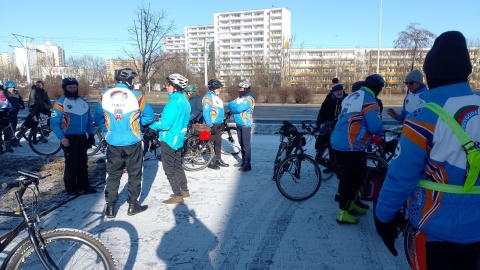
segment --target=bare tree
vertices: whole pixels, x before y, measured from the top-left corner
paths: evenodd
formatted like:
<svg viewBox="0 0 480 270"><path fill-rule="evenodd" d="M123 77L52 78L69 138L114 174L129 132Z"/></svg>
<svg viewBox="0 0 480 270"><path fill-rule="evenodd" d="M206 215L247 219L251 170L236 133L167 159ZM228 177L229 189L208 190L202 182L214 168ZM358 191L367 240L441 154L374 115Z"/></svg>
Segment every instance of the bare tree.
<svg viewBox="0 0 480 270"><path fill-rule="evenodd" d="M0 79L5 80L10 80L18 82L20 82L22 78L21 74L17 66L14 64L10 62L2 65L0 65Z"/></svg>
<svg viewBox="0 0 480 270"><path fill-rule="evenodd" d="M400 32L398 38L394 42L395 48L403 48L412 51L412 59L411 70L413 70L416 59L423 59L422 55L417 55L423 51L418 49L422 48L426 48L431 46L433 42L436 37L436 35L431 32L427 30L422 28L418 28L417 25L419 26L419 23L411 23L405 30Z"/></svg>
<svg viewBox="0 0 480 270"><path fill-rule="evenodd" d="M137 17L132 27L128 29L135 47L136 51L134 52L124 51L130 59L134 60L136 70L139 72L139 80L142 85L142 92L145 92L145 85L149 82L150 78L156 74L163 65L171 59L162 56L162 48L165 36L172 32L174 28L174 22L172 21L167 24L164 24L167 19L167 15L163 10L159 13L151 11L150 4L146 7L142 3L136 12ZM136 60L140 60L138 66Z"/></svg>

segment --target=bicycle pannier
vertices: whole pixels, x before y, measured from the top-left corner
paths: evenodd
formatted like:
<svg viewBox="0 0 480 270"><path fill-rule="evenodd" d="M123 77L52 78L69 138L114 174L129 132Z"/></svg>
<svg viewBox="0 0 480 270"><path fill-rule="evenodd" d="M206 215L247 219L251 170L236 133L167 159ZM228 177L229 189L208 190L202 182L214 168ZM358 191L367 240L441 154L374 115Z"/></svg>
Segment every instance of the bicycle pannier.
<svg viewBox="0 0 480 270"><path fill-rule="evenodd" d="M210 134L210 126L209 126L205 124L196 123L192 124L193 133L198 136L202 131L208 131Z"/></svg>
<svg viewBox="0 0 480 270"><path fill-rule="evenodd" d="M387 168L383 168L369 167L367 166L364 172L362 182L360 188L360 193L359 195L361 199L368 201L377 201L379 194L381 188L385 179L387 171Z"/></svg>

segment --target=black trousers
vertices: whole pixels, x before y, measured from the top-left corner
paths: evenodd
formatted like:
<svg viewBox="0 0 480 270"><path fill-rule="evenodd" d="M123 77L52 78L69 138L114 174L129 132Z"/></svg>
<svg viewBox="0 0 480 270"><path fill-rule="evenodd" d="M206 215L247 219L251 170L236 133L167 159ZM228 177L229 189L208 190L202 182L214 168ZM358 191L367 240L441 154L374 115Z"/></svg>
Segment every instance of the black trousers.
<svg viewBox="0 0 480 270"><path fill-rule="evenodd" d="M215 134L211 136L210 141L211 142L213 143L214 147L215 155L217 160L220 160L221 158L221 148L222 138L221 138L223 130L223 124L214 124L212 128L213 129L215 129Z"/></svg>
<svg viewBox="0 0 480 270"><path fill-rule="evenodd" d="M340 194L339 203L339 208L343 210L348 210L351 201L355 201L357 194L361 184L363 171L365 167L365 151L335 151L337 161L340 167L340 172L339 179L340 181L338 190Z"/></svg>
<svg viewBox="0 0 480 270"><path fill-rule="evenodd" d="M16 129L18 121L18 118L16 114L9 114L9 123L10 123L12 127L11 129L9 128L5 130L5 141L10 141L14 136Z"/></svg>
<svg viewBox="0 0 480 270"><path fill-rule="evenodd" d="M90 184L88 178L88 168L87 161L88 163L87 150L87 139L85 134L80 135L66 135L66 137L69 141L69 147L64 147L62 144L62 148L64 152L65 161L64 178L63 178L66 191L69 192L74 192L84 190L90 187Z"/></svg>
<svg viewBox="0 0 480 270"><path fill-rule="evenodd" d="M162 157L162 164L165 174L174 194L180 196L181 196L181 191L189 191L187 183L187 179L181 162L182 149L174 150L169 145L162 141L161 143Z"/></svg>
<svg viewBox="0 0 480 270"><path fill-rule="evenodd" d="M242 161L242 165L250 164L251 160L251 127L241 126L237 126L237 134L238 138L241 148Z"/></svg>
<svg viewBox="0 0 480 270"><path fill-rule="evenodd" d="M117 204L118 199L118 193L120 182L124 169L126 168L128 175L128 203L135 203L140 195L143 169L143 152L142 141L135 144L127 146L118 146L108 145L106 154L107 160L106 168L107 174L105 192L105 198L107 203Z"/></svg>
<svg viewBox="0 0 480 270"><path fill-rule="evenodd" d="M465 244L461 244L446 242L426 242L426 250L427 270L455 270L459 269L466 270L474 270L479 269L480 255L480 242Z"/></svg>

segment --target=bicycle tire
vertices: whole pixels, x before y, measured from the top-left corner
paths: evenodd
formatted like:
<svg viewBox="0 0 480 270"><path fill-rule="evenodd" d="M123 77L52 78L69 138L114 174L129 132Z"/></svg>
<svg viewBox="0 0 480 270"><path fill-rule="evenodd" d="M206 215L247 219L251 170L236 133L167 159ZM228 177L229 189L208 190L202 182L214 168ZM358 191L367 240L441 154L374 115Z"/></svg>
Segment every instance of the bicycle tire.
<svg viewBox="0 0 480 270"><path fill-rule="evenodd" d="M60 141L55 135L52 130L49 126L41 126L43 127L38 127L30 131L29 136L29 146L36 154L41 155L48 156L53 155L57 153L61 150L61 146Z"/></svg>
<svg viewBox="0 0 480 270"><path fill-rule="evenodd" d="M302 201L310 198L315 195L319 188L321 183L321 179L322 179L320 170L317 164L312 157L304 154L295 154L289 156L283 160L280 164L275 177L277 186L282 195L291 200L296 201ZM298 173L294 171L298 168Z"/></svg>
<svg viewBox="0 0 480 270"><path fill-rule="evenodd" d="M110 270L117 269L116 263L110 251L98 238L91 234L86 232L74 229L54 229L40 232L42 238L46 248L45 253L49 256L59 269L106 269ZM9 261L6 268L7 270L22 269L40 269L42 266L37 254L33 255L35 250L29 238L26 238L13 249L13 255Z"/></svg>
<svg viewBox="0 0 480 270"><path fill-rule="evenodd" d="M280 144L274 163L274 166L272 180L276 181L276 177L277 171L281 162L287 157L286 150L287 146L286 142L281 141Z"/></svg>
<svg viewBox="0 0 480 270"><path fill-rule="evenodd" d="M193 137L189 137L185 145L182 156L182 168L187 171L197 171L201 170L205 168L210 164L214 157L214 148L211 142L207 141L201 141L197 138Z"/></svg>
<svg viewBox="0 0 480 270"><path fill-rule="evenodd" d="M409 266L411 266L412 258L413 255L414 257L415 247L415 239L417 232L417 230L409 223L411 222L406 222L404 230L405 230L403 235L404 237L404 250L407 261Z"/></svg>
<svg viewBox="0 0 480 270"><path fill-rule="evenodd" d="M233 126L230 126L229 128L231 136L231 141L230 139L227 130L222 131L222 137L221 141L222 145L221 148L221 152L224 154L230 154L235 155L240 153L241 149L240 142L239 144L237 133L237 127Z"/></svg>
<svg viewBox="0 0 480 270"><path fill-rule="evenodd" d="M322 173L322 181L326 181L331 179L335 174L335 171L334 166L336 165L332 165L332 162L330 158L330 151L328 147L325 147L321 154L321 159L320 163L317 163L320 165L320 169Z"/></svg>
<svg viewBox="0 0 480 270"><path fill-rule="evenodd" d="M88 149L87 150L87 156L92 156L96 154L103 147L102 144L104 143L103 140L102 134L100 130L101 129L96 129L94 134L95 138L95 145Z"/></svg>

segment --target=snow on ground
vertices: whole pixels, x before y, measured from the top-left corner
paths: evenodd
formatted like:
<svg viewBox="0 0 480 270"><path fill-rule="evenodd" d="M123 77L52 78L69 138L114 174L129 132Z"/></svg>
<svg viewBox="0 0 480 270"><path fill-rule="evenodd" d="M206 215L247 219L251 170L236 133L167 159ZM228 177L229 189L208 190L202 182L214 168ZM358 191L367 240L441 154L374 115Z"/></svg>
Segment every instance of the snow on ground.
<svg viewBox="0 0 480 270"><path fill-rule="evenodd" d="M376 233L371 209L362 218L359 225L338 225L335 218L339 206L333 199L338 183L336 177L323 183L315 196L303 202L293 202L282 196L271 179L273 164L279 141L278 135L264 135L254 134L252 142L252 172L240 173L233 165L239 157L223 155L223 159L232 166L218 170L205 169L197 172L186 172L188 180L191 198L185 199L185 205L166 205L162 203L172 192L160 163L154 159L146 160L144 168L144 179L140 202L149 206L148 210L135 216L127 216L126 174L122 177L117 216L113 219L104 218L103 213L105 204L102 192L90 195L83 195L61 207L44 218L41 224L45 227L67 227L85 230L99 237L112 251L121 269L356 269L409 269L403 251L403 237L397 239L398 258L391 255ZM313 142L309 142L308 152L313 155Z"/></svg>

